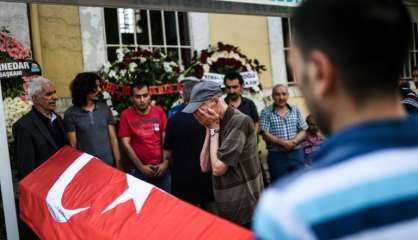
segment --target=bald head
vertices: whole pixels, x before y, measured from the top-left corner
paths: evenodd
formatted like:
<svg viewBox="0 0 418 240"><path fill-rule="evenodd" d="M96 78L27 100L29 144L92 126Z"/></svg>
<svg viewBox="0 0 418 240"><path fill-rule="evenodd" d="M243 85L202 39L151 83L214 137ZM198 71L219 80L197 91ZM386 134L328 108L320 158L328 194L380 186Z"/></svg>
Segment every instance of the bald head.
<svg viewBox="0 0 418 240"><path fill-rule="evenodd" d="M288 87L286 85L282 84L277 84L273 87L272 92L272 96L274 96L275 91L279 88L281 88L288 93Z"/></svg>
<svg viewBox="0 0 418 240"><path fill-rule="evenodd" d="M286 85L280 84L278 84L274 86L272 92L272 96L275 103L276 107L282 108L287 106L288 96L289 96L288 92L288 88Z"/></svg>

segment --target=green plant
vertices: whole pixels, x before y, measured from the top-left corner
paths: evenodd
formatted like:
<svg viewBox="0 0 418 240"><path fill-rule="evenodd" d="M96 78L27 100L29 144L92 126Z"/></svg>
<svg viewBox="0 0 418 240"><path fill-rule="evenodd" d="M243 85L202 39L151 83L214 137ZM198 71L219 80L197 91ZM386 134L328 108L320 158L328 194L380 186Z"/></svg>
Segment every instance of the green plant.
<svg viewBox="0 0 418 240"><path fill-rule="evenodd" d="M180 76L183 70L183 67L174 61L172 56L168 56L157 50L152 51L145 49L139 49L135 51L131 51L126 49L118 49L118 60L112 63L108 63L103 66L99 72L99 75L107 82L113 83L122 87L126 87L138 81L146 84L152 86L170 83L177 83ZM110 98L105 97L109 105L111 104L114 110L119 113L124 109L131 105L129 98L126 94L121 94L120 91L109 91ZM179 94L169 94L165 95L153 95L152 98L157 104L168 110L175 101L179 98Z"/></svg>

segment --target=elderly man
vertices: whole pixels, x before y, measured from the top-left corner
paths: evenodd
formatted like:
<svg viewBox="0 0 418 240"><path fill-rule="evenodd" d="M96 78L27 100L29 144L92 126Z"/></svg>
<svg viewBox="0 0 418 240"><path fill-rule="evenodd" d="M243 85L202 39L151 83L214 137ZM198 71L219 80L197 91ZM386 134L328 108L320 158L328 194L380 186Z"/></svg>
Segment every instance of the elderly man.
<svg viewBox="0 0 418 240"><path fill-rule="evenodd" d="M274 100L274 104L264 109L261 114L260 123L263 138L267 142L269 171L271 176L271 181L273 182L288 174L296 169L304 166L304 155L301 143L304 141L306 135L305 131L308 127L302 115L297 107L288 104L288 97L289 95L287 85L275 85L272 91L272 96Z"/></svg>
<svg viewBox="0 0 418 240"><path fill-rule="evenodd" d="M16 153L19 178L21 179L27 175L40 165L62 147L68 143L65 133L63 123L60 116L53 111L56 109L56 103L57 97L55 88L51 81L42 77L39 77L32 80L29 84L28 92L33 104L32 110L16 122L13 126L13 133L16 144ZM35 233L23 222L19 221L19 230L21 239L38 239Z"/></svg>
<svg viewBox="0 0 418 240"><path fill-rule="evenodd" d="M262 195L253 226L258 239L418 239L418 133L418 120L408 117L399 100L398 85L398 78L409 53L411 34L411 22L408 11L401 0L306 0L295 10L293 18L294 24L290 62L309 109L317 121L322 132L327 135L332 134L316 153L312 157L317 164L307 171L301 172L277 184Z"/></svg>
<svg viewBox="0 0 418 240"><path fill-rule="evenodd" d="M16 122L13 127L13 133L16 143L16 150L19 178L21 179L28 174L45 161L63 146L68 144L63 123L60 116L55 113L57 97L55 88L52 82L42 77L39 77L32 80L29 84L28 92L33 104L32 110Z"/></svg>
<svg viewBox="0 0 418 240"><path fill-rule="evenodd" d="M222 92L220 86L216 83L208 81L202 81L193 88L191 96L190 102L182 112L193 113L195 117L200 123L206 127L206 135L202 150L200 157L202 171L206 172L212 170L213 182L214 196L217 209L220 216L243 226L250 227L251 219L257 201L263 188L263 183L261 169L259 162L257 148L257 137L252 119L235 108L228 106L225 102L220 99Z"/></svg>

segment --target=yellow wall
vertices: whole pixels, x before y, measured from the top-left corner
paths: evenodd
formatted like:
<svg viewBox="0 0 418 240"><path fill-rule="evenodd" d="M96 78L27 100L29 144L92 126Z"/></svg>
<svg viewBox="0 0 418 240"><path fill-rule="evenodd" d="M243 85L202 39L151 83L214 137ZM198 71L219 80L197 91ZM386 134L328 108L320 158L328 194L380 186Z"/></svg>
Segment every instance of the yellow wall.
<svg viewBox="0 0 418 240"><path fill-rule="evenodd" d="M299 109L304 117L306 118L309 114L309 112L307 108L305 103L305 99L302 97L291 97L288 102L289 102L290 105L296 105Z"/></svg>
<svg viewBox="0 0 418 240"><path fill-rule="evenodd" d="M59 97L67 97L70 95L68 87L71 81L77 73L83 71L82 45L80 27L79 8L75 6L51 5L43 5L31 4L31 18L34 54L35 60L39 62L42 68L44 76L54 82L56 86Z"/></svg>
<svg viewBox="0 0 418 240"><path fill-rule="evenodd" d="M267 17L235 15L215 14L209 14L209 23L210 43L213 45L220 41L238 46L242 51L246 55L250 58L255 58L259 60L261 64L265 65L267 67L267 71L263 72L260 76L261 81L264 88L268 88L272 87L271 68L268 33Z"/></svg>
<svg viewBox="0 0 418 240"><path fill-rule="evenodd" d="M303 97L289 97L288 102L290 105L298 107L302 114L305 118L309 115L309 112L306 105L305 100ZM273 99L270 97L272 96L266 96L264 99L266 106L271 106L269 105L273 104Z"/></svg>

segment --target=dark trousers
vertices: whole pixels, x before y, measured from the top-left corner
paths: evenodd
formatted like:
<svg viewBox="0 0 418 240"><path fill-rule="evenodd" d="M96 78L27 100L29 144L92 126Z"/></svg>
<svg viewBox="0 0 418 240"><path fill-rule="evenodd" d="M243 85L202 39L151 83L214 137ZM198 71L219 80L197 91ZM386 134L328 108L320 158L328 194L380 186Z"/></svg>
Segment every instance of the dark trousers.
<svg viewBox="0 0 418 240"><path fill-rule="evenodd" d="M40 239L35 233L19 216L19 203L20 202L16 201L16 206L18 217L18 222L19 236L21 240L36 240Z"/></svg>
<svg viewBox="0 0 418 240"><path fill-rule="evenodd" d="M287 175L300 168L304 168L304 156L303 149L296 149L298 150L293 150L289 152L271 151L268 152L268 160L269 170L271 178L271 184L283 177Z"/></svg>
<svg viewBox="0 0 418 240"><path fill-rule="evenodd" d="M169 193L171 193L171 175L170 171L167 171L162 177L155 179L146 177L146 176L142 174L139 170L135 169L134 169L129 173L133 176L139 179L149 183Z"/></svg>

